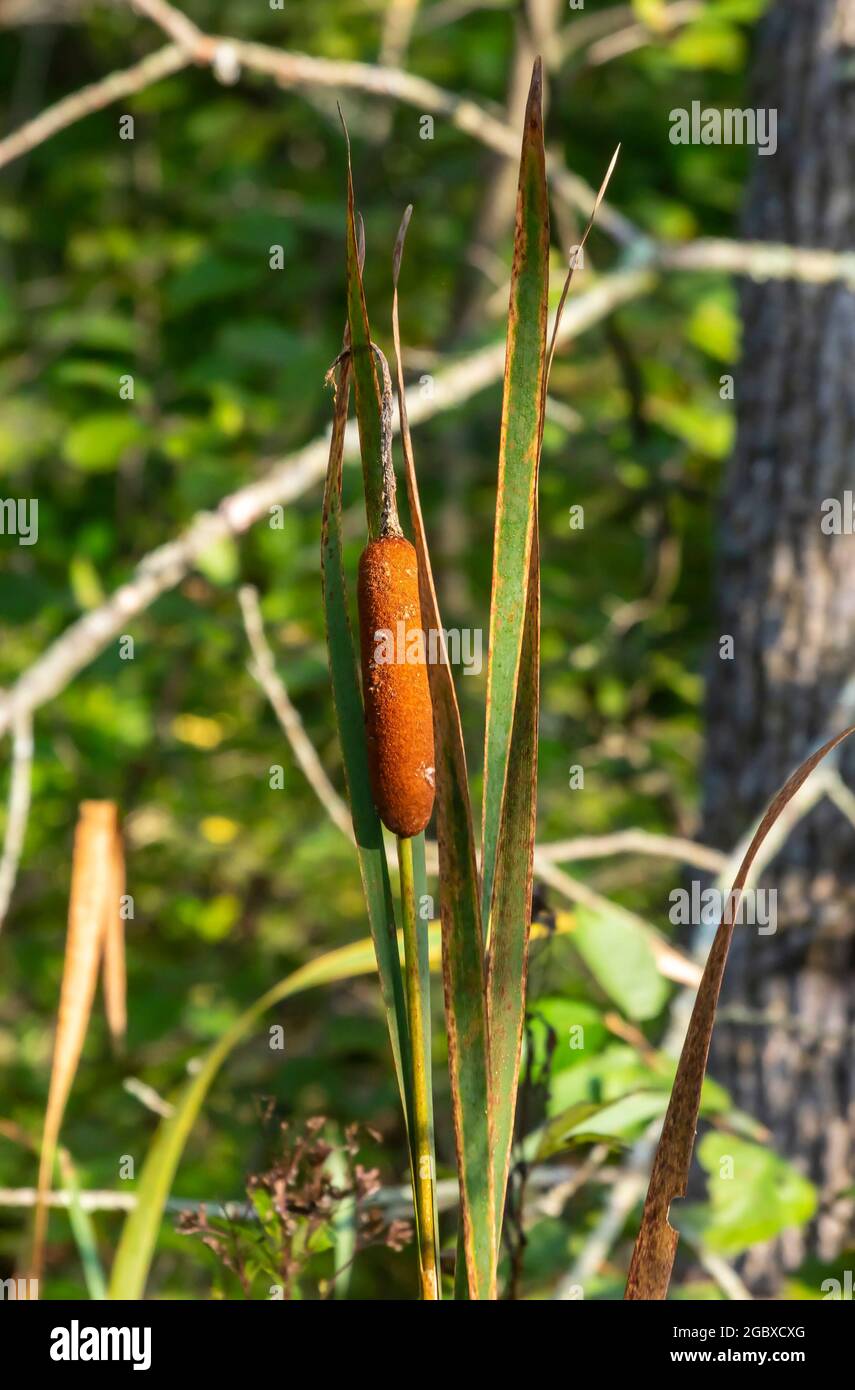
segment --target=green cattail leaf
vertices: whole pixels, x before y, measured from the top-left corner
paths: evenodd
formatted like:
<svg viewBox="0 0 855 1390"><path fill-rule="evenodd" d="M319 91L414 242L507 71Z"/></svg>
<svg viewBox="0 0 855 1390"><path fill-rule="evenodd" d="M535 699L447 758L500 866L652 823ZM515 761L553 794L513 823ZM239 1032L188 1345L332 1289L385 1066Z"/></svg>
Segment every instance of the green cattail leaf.
<svg viewBox="0 0 855 1390"><path fill-rule="evenodd" d="M525 116L516 215L515 250L511 284L500 445L487 680L487 703L482 824L482 914L489 923L503 800L505 793L523 642L536 515L536 492L546 374L549 231L548 201L543 140L541 60L536 61Z"/></svg>
<svg viewBox="0 0 855 1390"><path fill-rule="evenodd" d="M482 912L488 922L489 962L487 986L493 1121L492 1157L496 1242L500 1237L515 1114L524 1015L535 829L540 645L539 548L537 532L537 485L547 373L547 327L549 224L542 118L541 67L536 62L526 112L517 203L501 434L489 646L482 847Z"/></svg>
<svg viewBox="0 0 855 1390"><path fill-rule="evenodd" d="M456 1289L478 1300L495 1298L496 1254L493 1212L491 1111L489 1101L489 1058L479 886L466 763L459 710L450 665L444 660L428 664L435 737L437 835L439 852L443 972L453 1112L461 1202ZM411 209L407 210L399 232L394 259L393 335L397 364L397 383L408 500L419 567L420 602L426 629L442 633L417 485L403 379L398 312L397 282L405 234Z"/></svg>
<svg viewBox="0 0 855 1390"><path fill-rule="evenodd" d="M493 1157L496 1240L500 1240L514 1126L523 1027L525 1013L535 831L539 692L540 604L539 541L535 531L530 560L530 573L522 651L509 756L515 774L509 778L502 810L492 908L487 992L491 1051L491 1087L494 1100L494 1134Z"/></svg>
<svg viewBox="0 0 855 1390"><path fill-rule="evenodd" d="M425 919L425 905L432 905L428 890L424 831L412 839L414 887L416 903L420 924L418 935L418 964L421 1000L423 1054L430 1060L432 1049L431 995L430 978L430 939L426 923L434 913L430 912ZM434 1114L432 1076L429 1069L427 1091L429 1132L431 1139L431 1155L435 1167ZM435 1183L433 1189L434 1202L433 1226L436 1237L435 1260L436 1270L440 1268L439 1230ZM418 1163L418 1157L413 1153L413 1161Z"/></svg>

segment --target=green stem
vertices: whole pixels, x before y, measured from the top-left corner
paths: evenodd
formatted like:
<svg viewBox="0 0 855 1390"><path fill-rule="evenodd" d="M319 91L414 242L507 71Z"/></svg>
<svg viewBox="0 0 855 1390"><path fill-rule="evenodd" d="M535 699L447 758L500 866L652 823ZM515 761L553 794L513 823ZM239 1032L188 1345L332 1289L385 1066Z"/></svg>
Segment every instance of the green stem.
<svg viewBox="0 0 855 1390"><path fill-rule="evenodd" d="M405 963L405 984L412 1058L414 1145L416 1161L413 1174L414 1196L417 1217L421 1290L423 1300L439 1299L439 1286L435 1216L435 1163L430 1098L431 1076L430 1047L430 1021L425 1008L427 994L419 963L419 922L416 899L412 839L399 837L398 842Z"/></svg>

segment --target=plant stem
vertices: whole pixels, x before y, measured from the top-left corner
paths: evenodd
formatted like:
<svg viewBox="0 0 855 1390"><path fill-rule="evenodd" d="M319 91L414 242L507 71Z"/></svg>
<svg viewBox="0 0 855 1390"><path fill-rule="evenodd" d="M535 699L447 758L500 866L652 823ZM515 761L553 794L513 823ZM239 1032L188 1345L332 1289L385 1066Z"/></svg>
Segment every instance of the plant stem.
<svg viewBox="0 0 855 1390"><path fill-rule="evenodd" d="M431 1070L430 1053L430 1021L424 1007L425 994L419 966L418 920L413 864L413 848L411 838L398 837L405 964L405 985L412 1057L414 1146L416 1158L413 1173L414 1197L417 1217L419 1255L422 1299L439 1300L435 1215L435 1163L430 1101Z"/></svg>

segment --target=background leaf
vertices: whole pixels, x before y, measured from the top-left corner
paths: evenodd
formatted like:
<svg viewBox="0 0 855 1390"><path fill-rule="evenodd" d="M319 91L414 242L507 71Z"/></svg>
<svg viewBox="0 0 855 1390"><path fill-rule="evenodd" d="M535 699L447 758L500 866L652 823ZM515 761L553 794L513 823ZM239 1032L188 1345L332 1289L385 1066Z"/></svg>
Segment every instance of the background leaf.
<svg viewBox="0 0 855 1390"><path fill-rule="evenodd" d="M708 1206L678 1209L678 1229L695 1239L700 1238L708 1248L729 1256L740 1254L754 1244L774 1239L785 1230L803 1225L813 1217L817 1206L817 1192L809 1181L767 1147L750 1143L718 1130L705 1134L698 1146L698 1160L708 1174Z"/></svg>
<svg viewBox="0 0 855 1390"><path fill-rule="evenodd" d="M655 958L644 932L630 920L616 914L597 913L585 908L578 908L576 915L577 926L574 936L574 945L602 988L630 1019L641 1021L655 1017L661 1010L669 994L668 984L658 970Z"/></svg>

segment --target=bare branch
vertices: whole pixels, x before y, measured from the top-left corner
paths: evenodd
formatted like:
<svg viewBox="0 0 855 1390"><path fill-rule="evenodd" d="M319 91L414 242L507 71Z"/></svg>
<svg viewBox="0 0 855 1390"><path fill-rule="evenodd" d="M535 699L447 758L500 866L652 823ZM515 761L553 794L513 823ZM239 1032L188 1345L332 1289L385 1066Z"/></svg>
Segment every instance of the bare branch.
<svg viewBox="0 0 855 1390"><path fill-rule="evenodd" d="M209 65L221 76L221 56L227 50L232 78L243 68L274 78L281 87L348 89L403 102L421 113L445 117L454 127L515 162L519 155L519 134L476 103L398 68L327 59L279 50L269 45L204 34L198 29L161 0L134 0L135 4L172 37L180 33L181 43L173 43L131 68L114 74L53 106L0 143L0 168L75 121L192 63ZM569 171L554 154L547 161L554 192L587 214L595 194L585 181ZM637 233L631 221L605 204L599 211L598 224L623 245L630 245Z"/></svg>
<svg viewBox="0 0 855 1390"><path fill-rule="evenodd" d="M34 711L59 694L94 659L161 595L176 587L210 546L230 535L238 535L269 513L271 507L296 500L324 476L328 452L328 432L302 449L273 464L261 478L223 499L215 511L199 513L177 537L151 552L138 563L130 579L105 602L68 627L0 699L0 735L17 715ZM418 395L408 413L414 425L450 409L503 377L504 343L498 342L463 359L436 376L433 396ZM560 325L559 341L568 341L620 305L642 294L653 281L649 271L622 271L602 279L589 292L571 303ZM345 436L345 457L358 457L358 434L354 423ZM399 429L396 414L392 429Z"/></svg>
<svg viewBox="0 0 855 1390"><path fill-rule="evenodd" d="M67 1210L75 1199L85 1212L108 1211L133 1211L138 1202L138 1194L134 1192L89 1189L74 1193L64 1190L53 1190L45 1199L45 1206ZM249 1221L257 1220L257 1211L245 1198L229 1201L205 1201L188 1197L169 1197L165 1204L167 1211L178 1213L187 1211L196 1212L203 1208L209 1216ZM365 1199L367 1204L404 1215L412 1211L412 1190L409 1184L383 1186ZM547 1191L560 1184L564 1184L575 1169L564 1164L538 1164L529 1175L530 1185L539 1191ZM25 1209L35 1206L37 1189L29 1187L0 1188L0 1209ZM453 1210L459 1199L457 1178L447 1178L437 1182L438 1202L443 1210Z"/></svg>
<svg viewBox="0 0 855 1390"><path fill-rule="evenodd" d="M128 0L130 7L151 20L175 43L187 51L193 57L204 42L205 36L198 26L179 10L164 0Z"/></svg>
<svg viewBox="0 0 855 1390"><path fill-rule="evenodd" d="M186 51L174 44L169 44L131 67L115 72L48 107L36 117L0 141L0 167L7 165L50 138L59 131L127 96L138 92L188 66L190 59Z"/></svg>
<svg viewBox="0 0 855 1390"><path fill-rule="evenodd" d="M53 105L0 142L0 169L71 124L194 63L211 67L220 80L234 81L242 68L275 78L281 87L346 89L403 102L421 113L445 117L455 128L514 162L519 154L519 133L476 103L399 68L333 60L277 50L273 46L206 34L165 0L132 0L133 5L177 40L129 68L114 73ZM666 269L742 274L758 279L790 279L819 284L838 281L855 286L855 253L705 238L679 246L662 246L645 237L632 222L606 203L599 209L598 224L623 246L642 253L644 263ZM594 191L553 153L547 156L547 168L553 191L569 204L588 214L594 201ZM688 12L688 2L672 4L674 22L682 22Z"/></svg>
<svg viewBox="0 0 855 1390"><path fill-rule="evenodd" d="M601 65L669 36L674 30L696 18L705 9L701 0L675 0L657 12L655 23L632 23L616 32L606 35L591 45L585 59L589 65Z"/></svg>
<svg viewBox="0 0 855 1390"><path fill-rule="evenodd" d="M658 262L664 269L727 273L747 276L758 281L788 279L814 284L826 284L838 281L855 287L855 253L797 247L779 243L745 242L712 238L701 238L682 245L658 247Z"/></svg>
<svg viewBox="0 0 855 1390"><path fill-rule="evenodd" d="M254 660L249 671L261 687L277 717L301 769L324 809L338 829L353 842L354 836L350 812L329 779L311 740L307 736L298 712L291 701L284 683L277 672L273 656L265 635L257 590L251 586L243 586L239 592L239 600L246 634Z"/></svg>
<svg viewBox="0 0 855 1390"><path fill-rule="evenodd" d="M686 986L690 992L695 990L700 982L702 971L698 964L681 953L656 929L643 918L605 897L586 884L571 877L544 858L541 851L536 848L534 859L535 873L544 881L570 900L593 911L619 917L641 930L650 947L660 973L666 978Z"/></svg>
<svg viewBox="0 0 855 1390"><path fill-rule="evenodd" d="M541 846L538 852L549 862L558 863L636 853L679 861L713 872L720 872L729 861L727 855L720 851L683 838L657 834L640 829L629 829L600 836L578 837Z"/></svg>
<svg viewBox="0 0 855 1390"><path fill-rule="evenodd" d="M5 919L14 889L25 836L30 806L33 751L33 738L31 718L28 712L22 712L15 718L13 730L12 761L3 852L0 861L0 930Z"/></svg>

